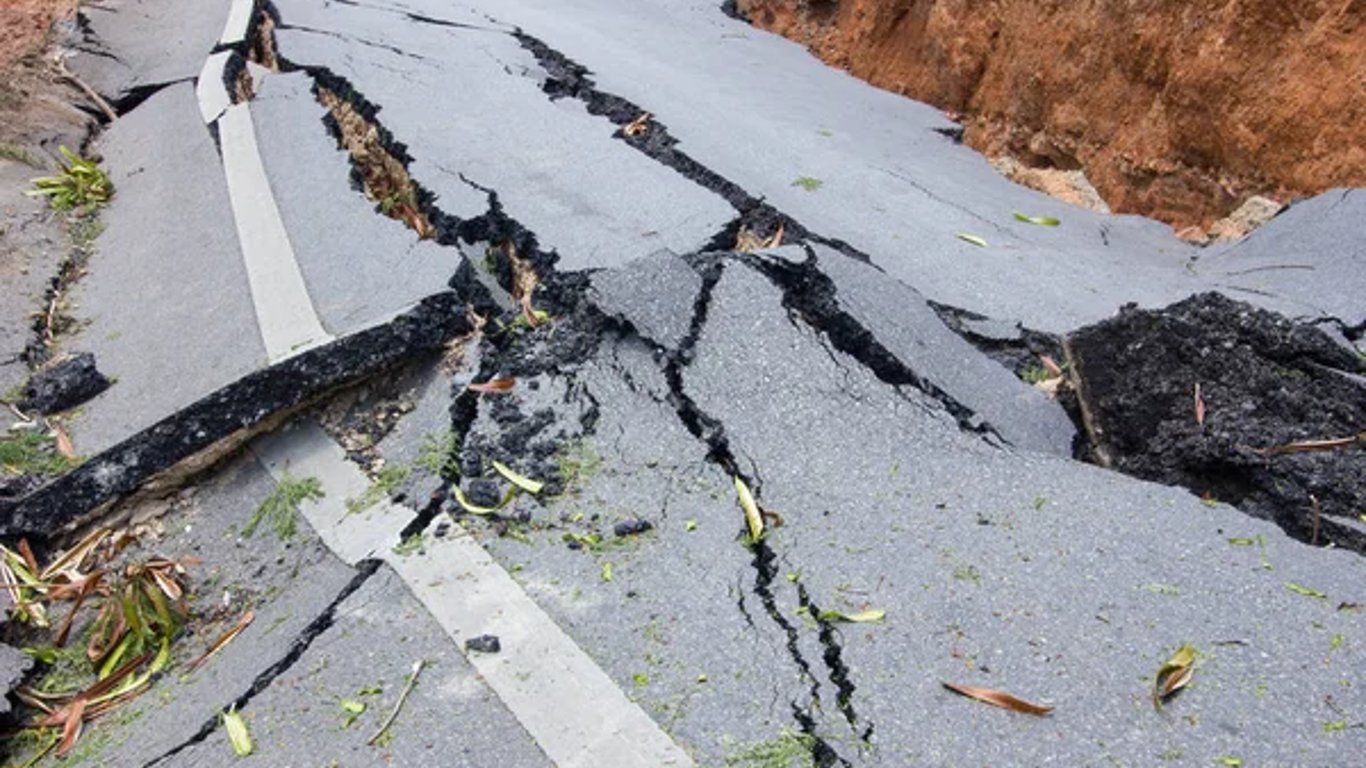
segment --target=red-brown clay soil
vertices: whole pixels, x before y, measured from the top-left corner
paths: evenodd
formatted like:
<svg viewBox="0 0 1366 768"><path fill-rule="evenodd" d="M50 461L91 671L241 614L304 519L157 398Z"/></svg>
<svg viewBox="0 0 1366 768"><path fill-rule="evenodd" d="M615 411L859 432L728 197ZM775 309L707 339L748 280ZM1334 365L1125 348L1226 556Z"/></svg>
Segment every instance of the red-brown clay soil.
<svg viewBox="0 0 1366 768"><path fill-rule="evenodd" d="M1366 186L1366 0L839 0L738 0L737 9L755 24L803 43L822 59L880 87L930 103L964 118L966 142L990 156L1010 155L1029 166L1083 171L1112 210L1148 215L1176 226L1207 228L1255 193L1283 200L1339 186Z"/></svg>
<svg viewBox="0 0 1366 768"><path fill-rule="evenodd" d="M74 13L76 2L72 0L0 0L0 72L25 55L39 51L45 44L53 20L67 17Z"/></svg>

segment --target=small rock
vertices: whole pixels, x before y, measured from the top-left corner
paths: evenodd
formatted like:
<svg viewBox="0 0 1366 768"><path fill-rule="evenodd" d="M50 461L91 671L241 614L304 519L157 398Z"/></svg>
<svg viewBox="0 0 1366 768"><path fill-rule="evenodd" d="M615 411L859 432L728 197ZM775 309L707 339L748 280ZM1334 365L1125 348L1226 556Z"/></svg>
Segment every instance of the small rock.
<svg viewBox="0 0 1366 768"><path fill-rule="evenodd" d="M112 383L97 370L94 356L90 353L80 353L33 375L24 389L24 398L17 406L24 411L36 411L45 415L68 410L87 401L107 389Z"/></svg>
<svg viewBox="0 0 1366 768"><path fill-rule="evenodd" d="M490 479L479 478L468 481L465 491L466 498L474 505L485 507L496 507L501 500L501 490L498 483Z"/></svg>
<svg viewBox="0 0 1366 768"><path fill-rule="evenodd" d="M465 647L467 651L483 653L498 653L501 649L501 644L499 639L496 635L486 634L473 638L467 639L465 643Z"/></svg>
<svg viewBox="0 0 1366 768"><path fill-rule="evenodd" d="M652 523L647 520L641 519L632 519L619 522L614 526L614 532L616 536L623 537L640 534L651 530L653 527Z"/></svg>
<svg viewBox="0 0 1366 768"><path fill-rule="evenodd" d="M1210 238L1216 240L1229 240L1241 238L1276 216L1285 207L1281 203L1261 195L1254 195L1245 200L1239 207L1225 218L1218 221L1209 229Z"/></svg>

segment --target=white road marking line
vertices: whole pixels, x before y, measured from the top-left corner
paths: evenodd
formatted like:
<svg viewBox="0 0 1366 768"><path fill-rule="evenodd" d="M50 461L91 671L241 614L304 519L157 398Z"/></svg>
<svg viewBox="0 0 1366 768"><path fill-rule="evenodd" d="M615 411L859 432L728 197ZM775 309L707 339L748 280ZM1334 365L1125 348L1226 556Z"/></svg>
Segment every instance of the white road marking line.
<svg viewBox="0 0 1366 768"><path fill-rule="evenodd" d="M269 359L276 361L331 340L318 318L288 238L259 153L248 104L237 104L227 108L217 123L229 195L261 334Z"/></svg>
<svg viewBox="0 0 1366 768"><path fill-rule="evenodd" d="M196 96L202 116L206 124L210 124L217 120L232 103L223 80L226 64L231 56L231 52L223 51L211 55L207 58L195 83Z"/></svg>
<svg viewBox="0 0 1366 768"><path fill-rule="evenodd" d="M552 762L561 768L688 768L695 763L522 589L460 524L451 524L449 534L439 539L425 532L423 550L400 556L392 550L399 542L398 533L416 514L409 508L383 501L363 511L348 514L346 500L359 497L371 482L315 422L307 422L257 439L251 447L277 481L286 476L319 478L326 495L320 500L303 504L299 509L325 544L349 565L370 557L386 561L463 652L463 640L485 634L498 635L503 649L497 654L466 653L468 660Z"/></svg>
<svg viewBox="0 0 1366 768"><path fill-rule="evenodd" d="M250 24L252 11L255 7L255 0L232 0L227 19L219 41L220 45L234 45L245 40Z"/></svg>
<svg viewBox="0 0 1366 768"><path fill-rule="evenodd" d="M383 500L369 508L351 514L346 500L360 497L371 486L368 478L317 424L310 421L256 439L250 448L278 481L284 477L318 477L326 494L320 501L303 503L300 510L326 546L348 565L372 557L388 562L552 762L561 768L691 768L693 761L518 585L461 526L452 524L450 534L439 540L428 534L424 550L401 557L393 552L401 530L417 515L412 509ZM260 331L272 362L328 340L309 296L272 193L258 149L247 103L223 107L217 123L231 202ZM504 649L496 655L465 651L463 640L483 634L498 634Z"/></svg>

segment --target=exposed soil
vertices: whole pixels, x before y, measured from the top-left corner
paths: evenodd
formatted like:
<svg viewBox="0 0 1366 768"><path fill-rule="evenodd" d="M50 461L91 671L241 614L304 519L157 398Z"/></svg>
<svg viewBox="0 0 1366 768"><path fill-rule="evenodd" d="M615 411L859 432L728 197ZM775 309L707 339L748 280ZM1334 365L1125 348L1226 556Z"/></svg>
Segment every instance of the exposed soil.
<svg viewBox="0 0 1366 768"><path fill-rule="evenodd" d="M1098 463L1138 477L1181 486L1271 520L1303 542L1340 545L1366 553L1366 537L1356 517L1366 510L1366 362L1313 326L1299 324L1215 293L1200 294L1161 310L1125 309L1117 316L1071 334L1066 344L1093 456Z"/></svg>
<svg viewBox="0 0 1366 768"><path fill-rule="evenodd" d="M880 87L922 100L964 117L964 141L990 156L1009 155L1029 167L1084 172L1111 210L1150 216L1182 229L1195 226L1205 231L1256 193L1283 201L1338 186L1366 186L1366 4L1358 0L1268 0L1102 3L948 0L737 0L734 10L755 24L803 43L822 59Z"/></svg>

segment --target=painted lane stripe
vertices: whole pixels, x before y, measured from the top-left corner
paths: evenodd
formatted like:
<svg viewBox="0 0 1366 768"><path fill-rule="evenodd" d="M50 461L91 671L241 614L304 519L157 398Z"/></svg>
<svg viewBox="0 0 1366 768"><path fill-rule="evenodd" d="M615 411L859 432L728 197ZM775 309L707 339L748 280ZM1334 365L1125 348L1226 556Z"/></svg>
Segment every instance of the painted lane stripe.
<svg viewBox="0 0 1366 768"><path fill-rule="evenodd" d="M226 65L232 52L222 51L210 55L206 60L195 83L196 95L201 114L206 124L213 124L232 103L223 81Z"/></svg>
<svg viewBox="0 0 1366 768"><path fill-rule="evenodd" d="M522 589L464 528L443 516L450 532L440 540L427 532L423 550L403 556L393 553L399 530L416 516L412 509L384 501L360 512L348 513L346 501L362 494L371 483L343 450L312 421L256 439L251 449L277 481L285 476L318 478L326 493L322 499L300 505L300 511L325 544L349 565L371 557L387 562L463 652L463 640L485 634L498 635L503 648L499 654L466 653L467 659L551 761L561 768L688 768L693 762Z"/></svg>
<svg viewBox="0 0 1366 768"><path fill-rule="evenodd" d="M257 144L248 104L236 104L227 108L217 123L229 195L260 330L268 358L276 361L331 340L316 314L270 187Z"/></svg>
<svg viewBox="0 0 1366 768"><path fill-rule="evenodd" d="M319 501L302 504L300 510L326 546L349 566L368 558L386 560L552 762L563 768L693 768L693 760L553 621L458 523L441 540L428 535L424 551L404 556L394 555L400 532L417 515L412 509L385 500L352 514L345 503L367 491L371 481L315 422L308 421L255 439L250 447L278 483L285 475L318 478L327 494ZM304 283L261 160L248 104L224 106L217 121L229 194L260 330L270 359L274 361L328 340ZM499 635L503 652L489 655L465 651L463 640L483 634ZM202 111L218 111L213 97L200 97ZM223 78L200 76L205 89Z"/></svg>
<svg viewBox="0 0 1366 768"><path fill-rule="evenodd" d="M219 45L232 46L245 40L250 23L252 12L255 7L255 0L232 0L227 19L219 41Z"/></svg>
<svg viewBox="0 0 1366 768"><path fill-rule="evenodd" d="M552 761L561 768L652 768L693 766L693 762L525 592L506 570L496 563L463 526L453 525L445 538L425 537L424 550L406 557L390 556L388 561L456 643L485 634L499 636L503 651L496 654L468 653L466 657Z"/></svg>

